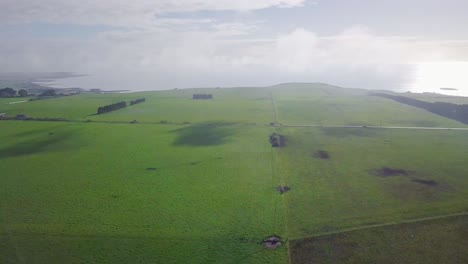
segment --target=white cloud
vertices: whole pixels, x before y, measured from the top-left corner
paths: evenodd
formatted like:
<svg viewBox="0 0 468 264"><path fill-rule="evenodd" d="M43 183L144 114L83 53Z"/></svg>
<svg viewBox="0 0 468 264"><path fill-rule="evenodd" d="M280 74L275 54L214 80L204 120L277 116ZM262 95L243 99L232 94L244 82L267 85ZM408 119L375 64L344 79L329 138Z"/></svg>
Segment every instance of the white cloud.
<svg viewBox="0 0 468 264"><path fill-rule="evenodd" d="M468 56L468 42L437 42L414 38L384 37L377 36L362 26L352 27L336 35L325 37L301 28L267 39L255 39L244 34L257 30L257 24L216 24L209 21L190 21L209 26L187 30L183 25L180 30L164 27L157 27L149 29L127 30L107 32L89 40L45 39L37 39L33 42L9 40L0 41L1 71L72 71L91 74L103 77L87 86L96 86L143 89L201 86L259 85L290 81L325 81L350 86L358 86L356 80L365 78L367 83L372 83L372 79L384 79L387 85L396 85L401 75L411 63L425 61L442 61L453 55L454 45L460 49L456 56ZM171 20L163 22L177 25L185 23L182 21ZM132 84L133 79L133 84L140 83L135 87L124 86Z"/></svg>
<svg viewBox="0 0 468 264"><path fill-rule="evenodd" d="M245 11L254 10L272 7L291 7L302 6L307 0L202 0L178 0L176 1L170 0L82 0L78 1L70 0L2 0L0 3L0 21L4 23L41 22L59 23L94 24L100 24L122 26L137 27L152 25L156 16L169 12L183 12L205 10L224 10Z"/></svg>

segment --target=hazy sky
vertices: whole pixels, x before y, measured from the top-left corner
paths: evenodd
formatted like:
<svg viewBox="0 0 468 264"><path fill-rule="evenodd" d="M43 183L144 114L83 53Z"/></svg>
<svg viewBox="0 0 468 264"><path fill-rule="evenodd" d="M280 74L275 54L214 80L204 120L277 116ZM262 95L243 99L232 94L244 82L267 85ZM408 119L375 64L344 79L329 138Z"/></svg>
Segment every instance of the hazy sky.
<svg viewBox="0 0 468 264"><path fill-rule="evenodd" d="M308 82L321 81L341 85L380 89L398 89L408 83L418 69L415 65L436 65L440 63L468 61L468 15L468 1L464 0L282 0L191 0L164 1L160 0L82 0L78 1L52 0L0 0L0 72L32 71L69 71L94 75L74 82L79 85L109 89L169 89L175 87L266 85L282 82Z"/></svg>

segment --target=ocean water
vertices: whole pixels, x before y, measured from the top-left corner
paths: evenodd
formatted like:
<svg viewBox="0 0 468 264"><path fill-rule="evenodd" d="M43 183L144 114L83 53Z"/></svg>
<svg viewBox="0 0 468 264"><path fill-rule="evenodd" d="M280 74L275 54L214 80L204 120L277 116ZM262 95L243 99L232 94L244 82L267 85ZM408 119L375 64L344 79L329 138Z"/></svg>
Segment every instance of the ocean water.
<svg viewBox="0 0 468 264"><path fill-rule="evenodd" d="M118 74L112 73L94 73L88 76L61 79L40 84L59 88L78 87L86 89L97 88L105 90L129 90L133 91L154 90L163 90L176 88L207 87L261 86L265 86L288 82L322 82L340 86L382 90L392 90L398 92L435 93L458 96L468 96L468 61L445 61L443 62L428 62L404 65L396 71L384 72L374 72L369 68L353 72L348 70L335 69L317 74L305 74L299 75L279 73L255 72L243 73L239 72L209 75L182 73L157 74L145 72L127 72Z"/></svg>
<svg viewBox="0 0 468 264"><path fill-rule="evenodd" d="M420 93L424 92L437 93L460 96L468 96L468 62L447 61L446 62L421 63L416 65L413 74L407 87L409 91Z"/></svg>

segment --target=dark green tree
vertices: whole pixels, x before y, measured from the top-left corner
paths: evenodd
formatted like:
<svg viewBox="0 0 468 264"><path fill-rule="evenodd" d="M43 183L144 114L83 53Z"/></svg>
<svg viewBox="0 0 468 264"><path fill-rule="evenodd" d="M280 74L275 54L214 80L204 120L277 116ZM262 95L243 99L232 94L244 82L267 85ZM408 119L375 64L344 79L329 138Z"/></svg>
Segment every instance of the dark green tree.
<svg viewBox="0 0 468 264"><path fill-rule="evenodd" d="M27 97L28 96L28 92L26 90L22 89L18 91L18 95L21 97Z"/></svg>
<svg viewBox="0 0 468 264"><path fill-rule="evenodd" d="M6 88L0 89L0 97L12 97L16 96L16 91L13 89L8 87Z"/></svg>
<svg viewBox="0 0 468 264"><path fill-rule="evenodd" d="M53 89L48 89L50 90L46 90L39 95L40 97L47 96L55 96L57 95L55 90Z"/></svg>

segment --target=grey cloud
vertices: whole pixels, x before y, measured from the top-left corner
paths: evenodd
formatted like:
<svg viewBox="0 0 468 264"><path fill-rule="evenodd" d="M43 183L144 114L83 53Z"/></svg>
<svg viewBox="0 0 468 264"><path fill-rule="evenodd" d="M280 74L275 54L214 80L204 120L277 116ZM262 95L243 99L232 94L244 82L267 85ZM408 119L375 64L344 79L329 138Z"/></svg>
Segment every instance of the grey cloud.
<svg viewBox="0 0 468 264"><path fill-rule="evenodd" d="M153 25L155 16L168 12L182 12L204 10L232 10L243 11L254 10L272 7L291 7L300 6L304 4L307 0L238 0L234 1L230 0L180 0L176 1L164 0L138 0L126 1L104 0L82 0L78 1L50 0L42 0L38 1L28 0L2 0L0 3L0 21L7 23L40 22L58 23L93 24L100 24L113 25L127 27L133 27L137 26L141 27Z"/></svg>

